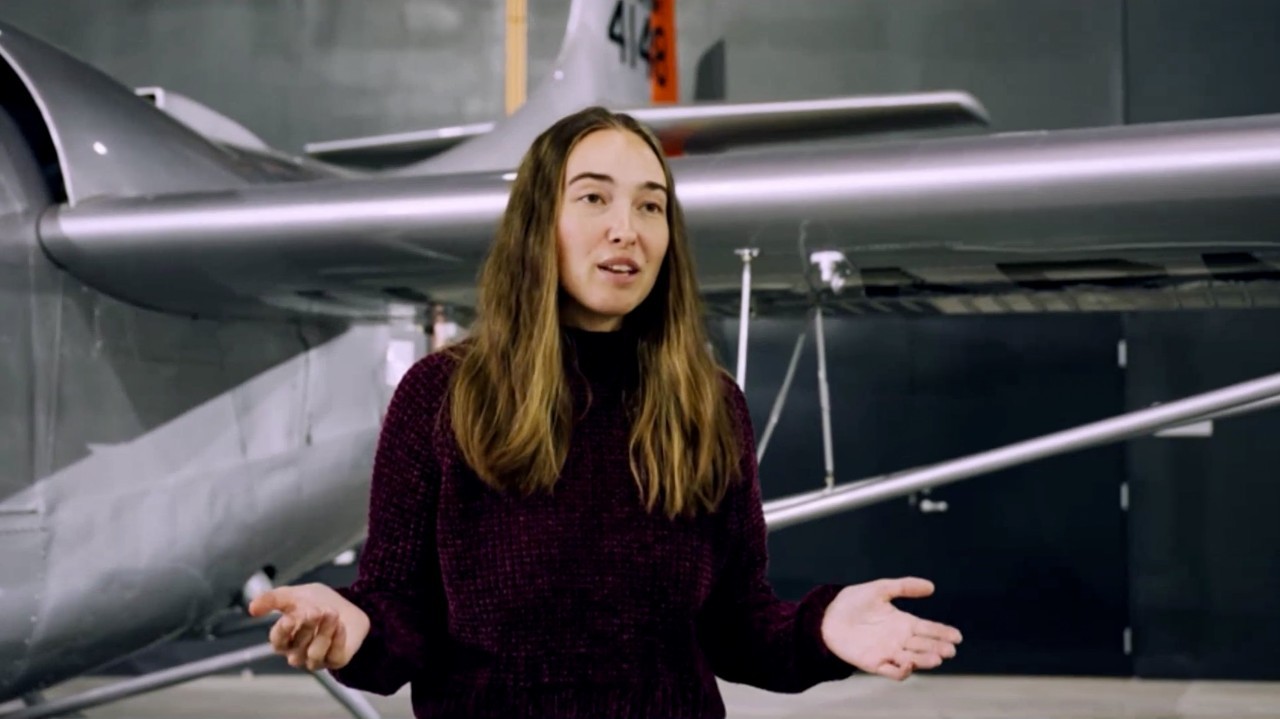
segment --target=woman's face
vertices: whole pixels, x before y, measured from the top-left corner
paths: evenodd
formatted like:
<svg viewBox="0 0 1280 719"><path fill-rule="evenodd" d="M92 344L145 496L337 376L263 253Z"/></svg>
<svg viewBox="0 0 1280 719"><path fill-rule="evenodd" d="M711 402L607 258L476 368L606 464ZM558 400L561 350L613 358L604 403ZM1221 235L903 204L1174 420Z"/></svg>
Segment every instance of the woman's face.
<svg viewBox="0 0 1280 719"><path fill-rule="evenodd" d="M611 331L620 328L623 317L639 306L653 288L669 243L667 215L668 197L662 165L645 141L631 132L611 129L594 132L581 139L568 157L557 229L557 248L560 285L566 296L560 309L562 323L592 331Z"/></svg>

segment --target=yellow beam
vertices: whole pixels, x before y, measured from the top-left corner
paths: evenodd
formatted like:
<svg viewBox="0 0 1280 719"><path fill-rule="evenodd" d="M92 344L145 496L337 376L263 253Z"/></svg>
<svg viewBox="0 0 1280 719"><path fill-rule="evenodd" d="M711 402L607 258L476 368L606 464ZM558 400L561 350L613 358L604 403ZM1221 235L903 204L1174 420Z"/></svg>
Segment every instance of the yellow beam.
<svg viewBox="0 0 1280 719"><path fill-rule="evenodd" d="M527 0L506 0L505 51L505 108L508 115L514 112L525 102L527 89Z"/></svg>

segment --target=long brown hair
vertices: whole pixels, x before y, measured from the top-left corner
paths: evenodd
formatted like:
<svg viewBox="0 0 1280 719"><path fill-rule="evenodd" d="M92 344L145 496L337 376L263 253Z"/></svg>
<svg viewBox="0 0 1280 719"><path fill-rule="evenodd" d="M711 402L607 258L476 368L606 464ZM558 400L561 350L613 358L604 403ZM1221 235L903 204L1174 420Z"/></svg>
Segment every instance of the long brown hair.
<svg viewBox="0 0 1280 719"><path fill-rule="evenodd" d="M466 463L490 486L529 493L553 488L567 456L573 417L573 402L562 358L556 231L568 156L582 138L598 130L613 129L631 132L644 140L659 158L670 193L668 208L669 245L650 295L624 319L626 330L637 335L639 384L635 394L629 451L631 468L647 510L660 506L670 518L716 508L731 481L740 476L740 451L725 391L727 374L711 356L689 243L673 177L658 140L632 117L594 106L559 120L536 139L520 164L496 237L479 275L477 318L469 338L457 348L461 357L450 387L451 425Z"/></svg>

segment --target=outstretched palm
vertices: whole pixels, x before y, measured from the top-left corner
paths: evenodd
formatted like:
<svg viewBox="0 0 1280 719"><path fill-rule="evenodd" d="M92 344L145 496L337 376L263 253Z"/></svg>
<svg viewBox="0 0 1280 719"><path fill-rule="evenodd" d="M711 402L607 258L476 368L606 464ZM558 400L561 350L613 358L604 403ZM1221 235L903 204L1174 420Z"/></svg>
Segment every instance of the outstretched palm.
<svg viewBox="0 0 1280 719"><path fill-rule="evenodd" d="M908 577L897 579L883 579L847 587L840 592L827 608L822 624L822 637L828 648L842 659L862 671L900 680L904 679L917 669L933 669L955 654L955 647L962 639L960 632L954 627L922 619L899 609L892 604L893 599L928 597L934 592L933 583L923 579Z"/></svg>

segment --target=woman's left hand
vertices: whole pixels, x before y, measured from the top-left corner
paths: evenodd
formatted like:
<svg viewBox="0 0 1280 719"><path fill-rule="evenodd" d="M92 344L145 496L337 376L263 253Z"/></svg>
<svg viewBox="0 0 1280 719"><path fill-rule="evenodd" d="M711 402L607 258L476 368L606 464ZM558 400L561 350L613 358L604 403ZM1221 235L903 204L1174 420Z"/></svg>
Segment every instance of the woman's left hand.
<svg viewBox="0 0 1280 719"><path fill-rule="evenodd" d="M844 588L827 607L821 627L823 641L832 653L862 671L902 681L918 669L933 669L956 654L956 646L963 638L955 627L922 619L900 610L891 603L894 599L928 597L934 592L934 585L926 579L907 577L895 579L883 579Z"/></svg>

